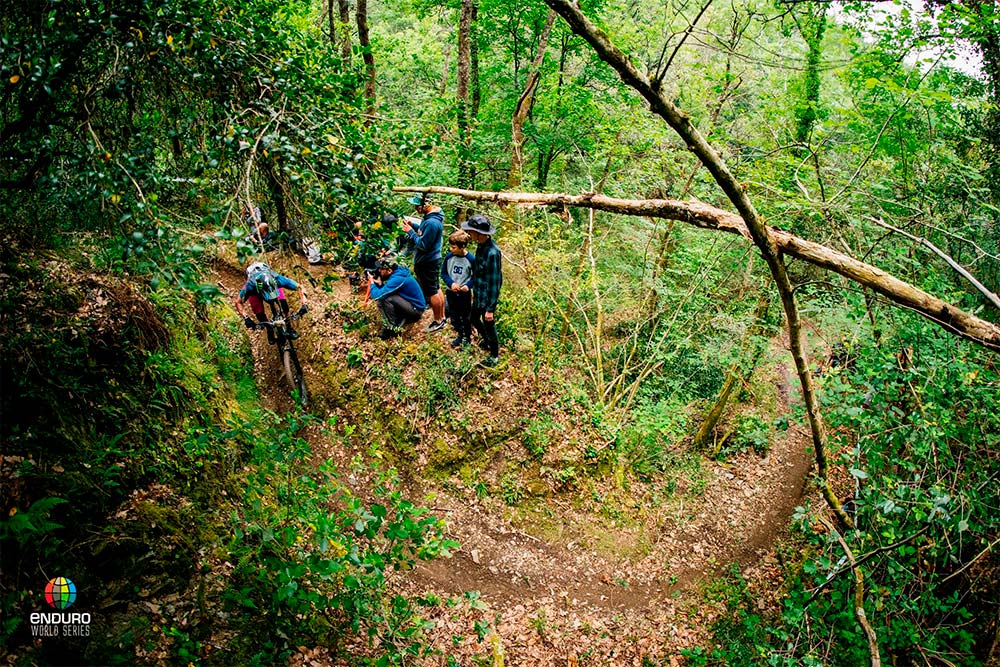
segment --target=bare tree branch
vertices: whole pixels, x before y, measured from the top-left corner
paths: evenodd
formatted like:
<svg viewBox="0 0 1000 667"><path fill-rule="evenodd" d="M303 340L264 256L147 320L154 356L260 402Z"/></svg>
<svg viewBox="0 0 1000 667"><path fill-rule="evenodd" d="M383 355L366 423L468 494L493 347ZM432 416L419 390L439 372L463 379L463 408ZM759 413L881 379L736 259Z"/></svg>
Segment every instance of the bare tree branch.
<svg viewBox="0 0 1000 667"><path fill-rule="evenodd" d="M881 660L879 651L877 635L868 620L864 605L864 576L863 571L857 563L852 551L845 540L832 524L820 515L820 520L837 539L845 553L851 565L855 578L854 610L858 622L864 631L868 641L871 667L881 667Z"/></svg>
<svg viewBox="0 0 1000 667"><path fill-rule="evenodd" d="M925 238L916 236L878 219L868 217L868 219L881 227L888 229L926 247L940 257L953 269L967 280L984 296L991 302L994 307L1000 310L1000 298L986 287L956 261Z"/></svg>

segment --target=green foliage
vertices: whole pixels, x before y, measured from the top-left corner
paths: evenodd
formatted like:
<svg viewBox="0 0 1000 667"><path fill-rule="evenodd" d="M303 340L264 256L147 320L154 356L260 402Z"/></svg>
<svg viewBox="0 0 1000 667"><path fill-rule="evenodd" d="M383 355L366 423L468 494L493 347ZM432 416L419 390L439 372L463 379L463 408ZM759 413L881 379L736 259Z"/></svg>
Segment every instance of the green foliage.
<svg viewBox="0 0 1000 667"><path fill-rule="evenodd" d="M506 504L511 505L516 505L526 497L524 489L518 476L512 472L508 472L501 477L500 482L500 495Z"/></svg>
<svg viewBox="0 0 1000 667"><path fill-rule="evenodd" d="M865 556L866 611L878 637L883 660L903 663L919 660L920 652L946 654L955 665L980 665L978 639L1000 606L996 586L996 561L988 560L977 574L966 566L986 548L1000 528L995 508L999 500L993 480L1000 470L995 453L1000 426L995 408L1000 397L1000 377L981 351L954 340L923 321L904 316L895 335L881 338L881 347L862 339L855 342L856 359L851 366L835 368L825 381L825 411L839 464L853 476L857 489L848 503L859 530L844 535L857 559ZM713 630L722 654L698 653L698 659L726 661L753 648L760 659L746 664L801 664L826 654L826 665L856 665L868 661L868 641L853 615L854 581L837 541L824 531L815 531L808 510L802 509L796 517L804 523L801 538L809 544L800 570L793 571L781 618L749 624L745 613L736 625L721 623ZM732 604L738 616L754 608L737 600Z"/></svg>
<svg viewBox="0 0 1000 667"><path fill-rule="evenodd" d="M4 541L2 577L5 645L15 648L31 642L23 620L38 604L36 592L53 570L87 584L87 591L119 596L121 572L130 574L124 597L130 600L153 580L160 595L173 594L185 605L228 607L223 621L236 635L255 638L251 645L237 640L206 655L204 639L212 629L209 619L195 629L166 618L163 633L133 624L126 613L101 614L97 636L117 636L121 631L143 646L166 640L175 660L213 664L272 663L304 641L333 641L352 633L364 633L394 660L419 652L422 627L413 601L385 596L385 572L448 553L456 544L443 538L441 521L402 498L393 474L367 470L380 479L370 499L363 502L341 483L332 467L313 468L309 444L298 435L312 420L304 414L281 419L260 411L243 330L225 325L229 312L209 304L198 321L192 296L166 287L144 294L129 283L106 274L82 273L63 262L42 266L8 261L2 269L30 283L22 318L4 318L3 376L18 379L18 392L3 392L4 458L0 529ZM188 589L204 579L206 562L233 562L232 583L208 595ZM85 647L86 660L102 664L135 662L121 652L131 645L96 639ZM58 643L46 644L38 659L60 649ZM38 365L40 354L57 363Z"/></svg>
<svg viewBox="0 0 1000 667"><path fill-rule="evenodd" d="M635 471L642 479L649 480L674 467L677 463L678 442L687 434L687 419L682 405L676 402L649 401L641 403L633 412L631 421L625 427L619 440Z"/></svg>
<svg viewBox="0 0 1000 667"><path fill-rule="evenodd" d="M257 654L271 661L303 641L325 642L349 632L361 633L385 647L389 656L417 655L421 626L412 603L404 597L385 598L384 584L387 571L412 567L417 558L425 560L446 554L458 544L444 539L442 522L401 497L394 474L381 474L373 492L379 503L365 503L339 482L334 469L325 465L317 469L311 467L309 443L295 436L302 425L292 416L284 437L274 441L259 441L252 455L253 471L246 479L246 495L233 506L230 554L237 563L234 586L226 593L232 607L259 618L252 632L270 653Z"/></svg>
<svg viewBox="0 0 1000 667"><path fill-rule="evenodd" d="M415 368L415 388L407 393L411 400L419 401L424 414L428 416L443 415L458 405L466 389L464 382L477 363L477 359L468 354L456 355L442 355L435 349L421 349L414 356L412 362Z"/></svg>
<svg viewBox="0 0 1000 667"><path fill-rule="evenodd" d="M213 353L224 352L228 369L232 369L234 349L213 350L192 324L193 308L185 298L160 295L154 300L129 283L108 275L80 272L63 261L41 266L22 261L5 263L3 268L33 286L22 297L22 317L4 319L3 376L16 379L16 391L5 388L2 398L5 477L0 503L3 510L0 532L14 539L3 552L5 588L36 591L48 571L71 572L83 580L100 581L115 572L129 571L139 579L153 571L164 577L167 586L177 586L197 560L198 539L212 540L210 507L220 499L221 483L243 463L239 447L231 437L217 437L213 420L220 405L220 368L212 364ZM4 615L21 617L34 600L7 598ZM186 519L180 517L191 505L204 511ZM25 641L23 633L4 637L15 644ZM6 469L12 460L23 460L16 472ZM246 357L237 362L246 374ZM200 408L189 412L189 400Z"/></svg>
<svg viewBox="0 0 1000 667"><path fill-rule="evenodd" d="M523 432L522 441L525 447L533 457L540 458L544 456L549 447L551 440L551 432L555 429L556 425L549 415L544 415L538 419L531 420L525 428Z"/></svg>
<svg viewBox="0 0 1000 667"><path fill-rule="evenodd" d="M723 445L716 455L722 459L742 451L749 449L762 456L767 453L772 435L772 426L755 414L743 414L738 417L731 436Z"/></svg>
<svg viewBox="0 0 1000 667"><path fill-rule="evenodd" d="M191 289L192 263L214 237L192 238L177 220L191 215L203 225L225 230L222 238L243 239L234 208L252 199L262 204L268 219L296 236L320 237L330 250L349 246L355 219L383 209L390 162L375 162L384 142L391 157L410 153L405 130L376 133L360 121L355 71L342 67L332 43L303 29L302 8L271 0L243 3L239 8L197 0L165 0L149 3L88 3L66 0L51 10L17 2L4 17L4 55L0 62L5 87L3 136L4 162L0 176L9 194L0 205L6 231L34 243L53 243L59 231L89 229L111 232L121 238L121 255L112 263L131 265L154 280L174 281ZM42 215L55 223L41 228L31 223ZM242 253L251 250L240 240L236 243Z"/></svg>
<svg viewBox="0 0 1000 667"><path fill-rule="evenodd" d="M37 540L42 536L63 526L48 519L54 508L68 501L61 498L47 497L38 500L22 511L18 511L15 506L13 513L4 522L0 523L0 539L8 539L16 541L21 547L26 546L30 540Z"/></svg>

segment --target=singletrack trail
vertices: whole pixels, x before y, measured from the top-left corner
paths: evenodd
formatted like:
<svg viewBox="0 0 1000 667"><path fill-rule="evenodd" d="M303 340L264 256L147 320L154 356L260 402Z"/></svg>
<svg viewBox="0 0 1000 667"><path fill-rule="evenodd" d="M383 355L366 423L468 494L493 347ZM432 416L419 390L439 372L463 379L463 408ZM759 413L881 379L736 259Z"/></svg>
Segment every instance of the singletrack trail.
<svg viewBox="0 0 1000 667"><path fill-rule="evenodd" d="M725 462L702 462L699 491L681 494L684 499L643 508L634 503L624 519L612 518L621 495L607 501L610 514L602 517L561 494L551 495L515 512L498 497L479 497L467 484L431 482L420 478L421 453L404 477L404 488L415 503L425 505L447 521L449 536L462 544L453 557L420 564L412 571L393 576L389 585L393 591L411 595L457 596L467 591L479 591L478 602L426 607L421 613L436 624L425 636L429 644L467 664L469 658L501 649L476 639L473 622L488 620L511 665L575 665L582 656L592 656L586 664L641 664L646 657L665 659L705 638L705 628L721 611L693 603L698 586L737 567L747 579L776 580L779 571L772 547L785 533L795 506L801 504L811 466L808 429L795 423L774 439L765 457L747 451ZM300 357L313 397L327 392L315 364L344 363L348 350L361 349L366 356L387 353L386 342L360 339L330 315L361 299L340 276L329 291L309 289L310 314L297 325L302 336ZM255 375L266 406L281 413L293 408L275 356L263 336L251 336ZM773 340L764 366L778 398L778 413L789 414L796 398L786 341L779 336ZM346 471L350 460L364 449L334 446L316 429L306 429L317 459L332 460ZM216 267L219 284L233 295L243 282L241 268L220 262ZM318 281L337 272L328 266L307 266L302 258L294 258L288 274L298 279L307 274ZM494 382L500 406L519 405L518 384L499 376ZM292 664L316 665L331 664L326 648L303 648ZM411 338L439 338L442 355L452 354L444 334L423 334L427 316L405 335ZM507 370L519 362L513 354L508 355ZM363 494L365 481L355 479L356 491ZM434 429L430 423L416 425L417 429ZM353 649L365 653L367 645L360 643ZM776 602L761 599L761 609ZM440 664L436 658L421 664Z"/></svg>

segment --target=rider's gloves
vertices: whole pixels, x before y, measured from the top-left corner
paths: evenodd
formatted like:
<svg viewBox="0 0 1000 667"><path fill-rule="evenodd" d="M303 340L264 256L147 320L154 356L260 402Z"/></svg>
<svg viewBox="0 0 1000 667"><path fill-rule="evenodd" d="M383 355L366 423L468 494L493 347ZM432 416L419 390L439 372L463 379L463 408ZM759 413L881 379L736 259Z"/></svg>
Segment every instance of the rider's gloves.
<svg viewBox="0 0 1000 667"><path fill-rule="evenodd" d="M244 323L247 329L253 329L256 327L256 323L250 317L246 316L244 318Z"/></svg>

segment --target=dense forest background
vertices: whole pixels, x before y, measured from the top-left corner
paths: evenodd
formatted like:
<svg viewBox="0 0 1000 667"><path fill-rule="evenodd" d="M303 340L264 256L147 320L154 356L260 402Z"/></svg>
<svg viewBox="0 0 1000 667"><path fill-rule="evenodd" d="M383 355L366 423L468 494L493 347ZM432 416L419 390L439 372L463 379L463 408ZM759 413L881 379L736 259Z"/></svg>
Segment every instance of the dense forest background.
<svg viewBox="0 0 1000 667"><path fill-rule="evenodd" d="M429 1L145 0L14 2L0 16L0 265L2 635L8 664L495 664L788 665L985 665L1000 661L1000 413L1000 300L1000 7L994 2L931 2L922 7L870 2ZM397 231L379 222L382 213L411 214L404 192L431 190L450 225L477 211L496 221L506 264L499 320L503 362L492 371L429 335L389 344L376 340L376 319L347 288L360 221L367 245L390 244ZM302 339L313 397L307 410L293 406L228 302L253 248L240 211L253 202L292 246L270 260L320 294ZM741 473L761 471L748 485L768 485L779 445L799 453L809 472L763 546L769 575L751 568L759 553L707 560L695 577L662 556L659 533L693 526L713 494L742 495ZM456 505L474 508L511 541L543 544L554 569L574 547L613 573L597 584L628 598L628 610L547 601L523 580L476 592L456 570L483 571L476 533ZM80 586L77 609L94 614L89 637L33 638L28 615L45 610L44 583L60 575ZM303 236L319 242L331 268L307 268L296 251ZM490 192L529 193L527 206L500 205Z"/></svg>

